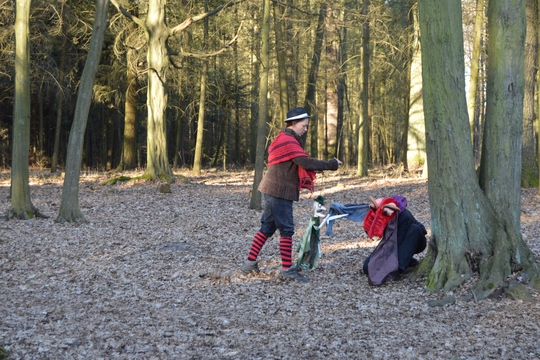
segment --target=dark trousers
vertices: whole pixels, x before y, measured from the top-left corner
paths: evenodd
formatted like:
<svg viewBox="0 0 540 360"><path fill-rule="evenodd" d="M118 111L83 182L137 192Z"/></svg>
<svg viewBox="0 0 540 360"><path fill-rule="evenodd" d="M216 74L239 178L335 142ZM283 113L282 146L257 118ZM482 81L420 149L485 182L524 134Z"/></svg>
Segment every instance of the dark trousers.
<svg viewBox="0 0 540 360"><path fill-rule="evenodd" d="M425 235L419 225L413 223L408 228L404 235L398 233L398 263L399 271L404 272L409 266L414 254L421 253L425 249L427 244ZM363 267L363 271L366 275L368 272L368 265L371 255L364 261Z"/></svg>
<svg viewBox="0 0 540 360"><path fill-rule="evenodd" d="M293 201L275 197L267 194L263 194L264 206L264 211L261 217L261 226L260 231L269 238L274 234L276 230L280 230L280 237L292 237L294 233L293 206Z"/></svg>

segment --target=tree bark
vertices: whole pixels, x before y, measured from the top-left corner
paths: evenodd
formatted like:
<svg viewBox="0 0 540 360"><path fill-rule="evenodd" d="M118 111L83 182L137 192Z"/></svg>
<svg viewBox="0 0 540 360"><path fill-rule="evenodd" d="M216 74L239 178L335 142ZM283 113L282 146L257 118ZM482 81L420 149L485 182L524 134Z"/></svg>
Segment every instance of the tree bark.
<svg viewBox="0 0 540 360"><path fill-rule="evenodd" d="M127 64L127 71L126 76L127 82L127 86L125 98L124 123L123 141L121 162L118 168L120 170L131 170L136 168L137 164L137 97L137 76L134 67L136 66L135 61L135 50L128 47L126 56Z"/></svg>
<svg viewBox="0 0 540 360"><path fill-rule="evenodd" d="M523 3L519 0L511 1L490 0L489 50L488 85L488 111L493 125L486 131L487 149L483 179L490 179L489 184L482 180L482 189L477 180L470 136L464 78L464 57L460 2L455 0L443 0L436 2L428 0L419 0L423 72L423 91L429 173L428 191L430 200L432 233L427 255L413 279L419 275L427 275L426 287L430 290L451 290L471 278L474 271L478 271L480 276L473 288L473 296L477 299L483 299L498 289L508 274L522 269L528 272L534 284L538 283L534 256L523 241L516 226L520 211L515 189L519 186L519 179L509 177L500 172L514 173L517 150L516 146L519 135L515 122L521 123L507 111L511 109L519 114L522 108L519 92L523 91L518 73L524 56L519 54L519 45L523 38L519 27L524 25L522 17ZM494 125L502 125L495 116L495 95L499 99L500 115L508 115L512 126L508 122L496 132ZM502 138L509 137L507 145L488 137ZM503 157L502 150L509 150L512 156ZM496 171L491 166L496 162L501 171ZM507 195L508 199L502 200L498 193Z"/></svg>
<svg viewBox="0 0 540 360"><path fill-rule="evenodd" d="M14 27L15 35L15 84L13 126L13 143L11 171L11 205L9 216L21 219L29 219L34 217L36 211L31 201L29 182L29 158L30 136L30 59L29 36L30 0L19 0L15 2L15 23Z"/></svg>
<svg viewBox="0 0 540 360"><path fill-rule="evenodd" d="M91 103L93 87L100 60L104 35L107 23L107 12L109 0L96 0L96 10L95 17L88 55L84 67L78 92L77 100L73 122L69 137L65 177L62 192L62 198L58 216L55 220L57 222L87 222L79 207L79 202L78 195L81 163L82 159L83 143L89 111Z"/></svg>
<svg viewBox="0 0 540 360"><path fill-rule="evenodd" d="M509 209L510 213L506 218L510 220L513 232L520 233L520 213L521 153L523 120L524 78L524 47L526 23L525 12L525 0L491 0L488 5L488 46L486 115L480 173L480 185L495 208Z"/></svg>
<svg viewBox="0 0 540 360"><path fill-rule="evenodd" d="M261 193L257 190L262 179L264 167L265 153L266 144L268 116L268 88L269 66L269 43L270 21L270 0L263 0L263 12L261 32L261 39L262 43L261 50L261 57L259 91L259 114L257 128L257 139L256 156L254 180L251 194L250 205L250 209L262 209L262 200Z"/></svg>
<svg viewBox="0 0 540 360"><path fill-rule="evenodd" d="M166 0L150 0L148 8L148 14L144 24L144 28L147 34L148 44L148 51L147 55L148 67L148 95L147 99L148 115L147 158L147 167L144 176L153 180L161 180L169 182L173 180L173 174L168 161L167 154L167 146L165 132L165 114L167 103L167 94L165 90L166 75L169 65L169 61L166 44L170 32L165 23L165 14Z"/></svg>

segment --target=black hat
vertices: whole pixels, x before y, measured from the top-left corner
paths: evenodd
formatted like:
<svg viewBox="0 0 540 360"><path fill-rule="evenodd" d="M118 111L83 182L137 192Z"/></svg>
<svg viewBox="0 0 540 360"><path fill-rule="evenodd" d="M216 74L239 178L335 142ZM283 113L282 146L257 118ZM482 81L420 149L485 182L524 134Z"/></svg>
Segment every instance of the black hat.
<svg viewBox="0 0 540 360"><path fill-rule="evenodd" d="M305 109L301 107L300 107L289 110L287 113L287 117L284 121L286 122L295 120L299 120L307 118L310 118Z"/></svg>

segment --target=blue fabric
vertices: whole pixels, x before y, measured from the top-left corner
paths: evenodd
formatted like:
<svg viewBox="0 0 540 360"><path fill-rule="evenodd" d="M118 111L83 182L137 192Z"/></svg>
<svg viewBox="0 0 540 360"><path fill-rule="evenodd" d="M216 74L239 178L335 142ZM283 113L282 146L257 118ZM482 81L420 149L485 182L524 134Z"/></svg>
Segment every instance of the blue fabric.
<svg viewBox="0 0 540 360"><path fill-rule="evenodd" d="M332 219L333 216L340 215L345 215L343 216L355 222L362 222L369 211L369 203L359 204L348 204L332 203L328 212L326 234L328 237L333 235L332 229L335 219Z"/></svg>

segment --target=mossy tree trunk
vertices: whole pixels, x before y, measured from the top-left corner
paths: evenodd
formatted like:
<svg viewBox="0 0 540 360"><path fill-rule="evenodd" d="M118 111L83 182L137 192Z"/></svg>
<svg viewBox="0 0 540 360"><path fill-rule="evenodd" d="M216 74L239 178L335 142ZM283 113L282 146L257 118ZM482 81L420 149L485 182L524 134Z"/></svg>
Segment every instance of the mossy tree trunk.
<svg viewBox="0 0 540 360"><path fill-rule="evenodd" d="M538 282L534 256L521 238L519 226L520 203L519 184L519 141L521 134L521 123L523 92L523 47L525 23L524 4L522 0L491 0L489 6L489 29L488 98L481 181L477 180L470 136L465 90L463 37L461 23L461 2L454 0L435 1L419 0L421 30L425 118L429 175L428 189L431 207L432 234L428 252L416 275L427 275L426 285L429 290L451 290L471 278L475 271L479 271L479 279L472 290L477 300L487 297L502 284L506 276L517 270L524 270L530 274L535 286Z"/></svg>
<svg viewBox="0 0 540 360"><path fill-rule="evenodd" d="M80 210L78 197L80 173L85 131L92 98L93 87L100 60L104 35L107 23L107 12L109 0L96 0L96 10L89 50L83 71L79 87L75 112L68 143L65 177L62 192L62 198L58 216L55 220L57 222L87 222Z"/></svg>
<svg viewBox="0 0 540 360"><path fill-rule="evenodd" d="M30 136L30 54L28 41L29 35L29 23L31 0L19 0L15 2L15 24L14 28L15 32L15 84L13 126L13 143L11 171L11 205L9 216L22 219L29 219L33 217L35 210L31 202L29 182L29 158Z"/></svg>

